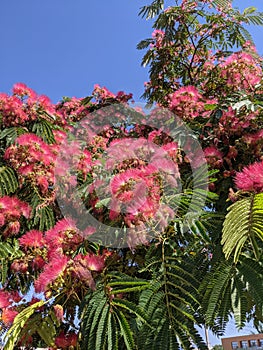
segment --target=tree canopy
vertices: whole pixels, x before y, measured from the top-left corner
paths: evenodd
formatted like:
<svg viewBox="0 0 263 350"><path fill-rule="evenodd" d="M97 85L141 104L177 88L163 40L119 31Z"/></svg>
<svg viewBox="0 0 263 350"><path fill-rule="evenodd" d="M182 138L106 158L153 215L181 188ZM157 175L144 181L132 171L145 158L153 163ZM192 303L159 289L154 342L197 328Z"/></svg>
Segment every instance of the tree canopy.
<svg viewBox="0 0 263 350"><path fill-rule="evenodd" d="M0 93L0 231L0 288L1 328L4 349L11 350L20 346L59 349L141 349L208 349L195 326L208 327L217 335L222 335L229 318L233 315L239 328L252 319L258 330L263 324L262 264L263 260L263 116L262 61L245 26L249 24L263 25L263 15L252 6L241 12L232 6L231 0L175 1L174 5L164 10L164 1L155 0L139 12L142 17L154 19L152 37L141 41L137 47L146 51L141 64L149 67L149 81L145 85L146 109L132 103L132 95L121 91L115 94L96 84L91 95L84 98L65 97L54 105L47 96L39 95L23 83L15 83L11 95Z"/></svg>

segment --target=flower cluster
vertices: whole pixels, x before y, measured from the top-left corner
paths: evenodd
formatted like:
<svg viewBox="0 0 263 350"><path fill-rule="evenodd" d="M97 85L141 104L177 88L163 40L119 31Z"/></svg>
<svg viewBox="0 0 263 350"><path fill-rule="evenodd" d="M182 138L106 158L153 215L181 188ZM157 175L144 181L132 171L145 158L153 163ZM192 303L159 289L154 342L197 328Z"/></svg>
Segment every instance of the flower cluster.
<svg viewBox="0 0 263 350"><path fill-rule="evenodd" d="M22 261L15 261L15 265L12 269L26 274L28 270L39 273L38 277L35 281L35 288L36 292L48 292L50 290L59 290L60 286L64 283L64 279L70 276L74 277L75 281L78 281L94 289L94 282L91 271L100 272L104 267L105 255L97 255L89 253L85 255L79 254L73 258L72 256L78 248L86 239L87 232L90 234L94 232L94 229L90 227L83 232L78 229L74 221L68 218L64 218L56 223L54 227L44 233L36 230L31 230L25 233L19 240L20 245L26 255Z"/></svg>
<svg viewBox="0 0 263 350"><path fill-rule="evenodd" d="M0 289L0 302L1 316L1 320L4 324L6 326L10 326L12 323L15 317L18 313L17 309L16 311L15 303L17 303L22 299L18 292L8 292L2 289Z"/></svg>
<svg viewBox="0 0 263 350"><path fill-rule="evenodd" d="M29 181L33 186L38 188L39 192L44 195L48 192L49 188L54 184L54 177L53 170L55 162L55 148L47 144L38 136L32 133L27 133L20 136L16 139L16 143L7 148L4 155L4 158L18 173L21 185Z"/></svg>
<svg viewBox="0 0 263 350"><path fill-rule="evenodd" d="M238 189L245 191L249 191L257 193L263 192L263 161L259 162L256 162L248 166L243 168L242 171L237 173L235 178L235 182Z"/></svg>
<svg viewBox="0 0 263 350"><path fill-rule="evenodd" d="M193 86L187 86L180 88L171 95L170 99L170 103L169 107L175 114L177 116L181 118L186 121L188 121L199 116L206 118L210 117L211 111L206 111L204 107L209 104L214 105L217 101L216 99L210 100L206 100L198 90Z"/></svg>
<svg viewBox="0 0 263 350"><path fill-rule="evenodd" d="M260 60L254 57L250 54L246 52L242 51L241 52L235 53L230 56L219 65L221 72L221 77L225 80L226 85L236 90L241 89L248 91L254 91L256 85L259 84L263 76L261 67L260 66Z"/></svg>
<svg viewBox="0 0 263 350"><path fill-rule="evenodd" d="M10 197L11 196L4 196L0 198L0 222L1 232L4 237L7 237L15 235L19 233L21 225L20 220L22 216L28 219L30 215L31 209L29 205L25 202L21 201L21 200L14 196Z"/></svg>
<svg viewBox="0 0 263 350"><path fill-rule="evenodd" d="M63 117L60 113L57 113L55 106L47 96L43 95L37 95L36 92L22 83L18 83L13 86L13 95L10 96L6 94L0 93L0 113L2 117L2 121L1 122L4 127L27 125L31 122L36 120L40 118L47 120L52 123L56 122L57 123L63 125L65 124Z"/></svg>

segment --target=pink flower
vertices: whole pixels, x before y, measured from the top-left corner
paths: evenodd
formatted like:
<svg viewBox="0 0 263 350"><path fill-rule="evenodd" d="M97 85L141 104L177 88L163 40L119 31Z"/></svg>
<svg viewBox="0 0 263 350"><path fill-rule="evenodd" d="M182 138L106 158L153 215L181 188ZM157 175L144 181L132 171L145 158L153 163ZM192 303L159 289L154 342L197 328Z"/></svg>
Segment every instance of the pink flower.
<svg viewBox="0 0 263 350"><path fill-rule="evenodd" d="M43 246L45 242L44 238L43 237L43 233L37 230L32 230L25 233L20 239L19 237L19 242L21 246L28 247L39 248Z"/></svg>
<svg viewBox="0 0 263 350"><path fill-rule="evenodd" d="M64 312L63 307L59 304L57 304L53 306L55 314L58 320L63 321L64 317Z"/></svg>
<svg viewBox="0 0 263 350"><path fill-rule="evenodd" d="M85 239L90 236L94 233L96 232L96 228L95 227L91 227L91 226L83 230L81 234Z"/></svg>
<svg viewBox="0 0 263 350"><path fill-rule="evenodd" d="M2 94L0 96L0 113L1 111L3 125L7 127L20 125L23 124L29 120L29 118L27 114L24 110L24 106L22 101L21 100L21 99L16 96L9 96Z"/></svg>
<svg viewBox="0 0 263 350"><path fill-rule="evenodd" d="M3 233L3 236L6 237L14 235L17 235L19 233L20 229L20 222L18 221L11 221L13 222L9 222L6 227Z"/></svg>
<svg viewBox="0 0 263 350"><path fill-rule="evenodd" d="M5 308L2 311L2 316L1 314L2 321L5 325L9 325L13 323L14 319L18 313L17 311L11 309Z"/></svg>
<svg viewBox="0 0 263 350"><path fill-rule="evenodd" d="M223 162L223 155L216 147L212 145L204 149L204 154L208 163L213 167L218 168L219 168L222 166Z"/></svg>
<svg viewBox="0 0 263 350"><path fill-rule="evenodd" d="M132 195L132 190L137 182L140 182L141 180L138 170L134 169L129 169L126 171L118 174L114 176L110 184L112 194L122 201L126 201L131 199ZM127 192L130 193L129 199L127 199Z"/></svg>
<svg viewBox="0 0 263 350"><path fill-rule="evenodd" d="M170 100L170 109L178 116L186 120L190 120L199 116L203 114L204 108L204 100L202 96L197 89L193 86L186 86L180 88L171 95Z"/></svg>
<svg viewBox="0 0 263 350"><path fill-rule="evenodd" d="M75 249L84 240L83 236L76 226L75 221L69 218L64 218L56 223L54 227L46 232L45 236L45 240L47 245L49 249L49 257L53 256L53 254L57 254L58 252L63 253L67 253L67 252Z"/></svg>
<svg viewBox="0 0 263 350"><path fill-rule="evenodd" d="M92 94L96 99L96 100L100 102L106 100L110 98L115 98L116 96L112 93L105 87L101 87L100 85L96 84L94 85L94 89L92 93Z"/></svg>
<svg viewBox="0 0 263 350"><path fill-rule="evenodd" d="M243 137L244 142L248 143L249 144L254 144L263 139L263 129L258 131L257 132L252 134L248 134Z"/></svg>
<svg viewBox="0 0 263 350"><path fill-rule="evenodd" d="M46 264L45 260L39 255L38 255L33 259L32 264L32 269L35 270L39 270L43 269Z"/></svg>
<svg viewBox="0 0 263 350"><path fill-rule="evenodd" d="M262 76L262 70L260 66L260 60L254 57L250 54L241 50L240 52L235 53L226 58L225 62L220 64L221 69L221 75L225 80L227 85L237 90L245 89L250 91L254 89L255 85L261 82Z"/></svg>
<svg viewBox="0 0 263 350"><path fill-rule="evenodd" d="M37 293L39 293L45 291L48 285L54 281L63 273L66 268L68 262L68 258L65 256L59 256L59 255L54 258L44 267L44 271L40 274L38 278L35 282L35 289Z"/></svg>
<svg viewBox="0 0 263 350"><path fill-rule="evenodd" d="M88 268L92 271L100 272L103 270L104 266L104 257L102 256L100 256L94 254L90 255L84 256L84 259L86 263Z"/></svg>
<svg viewBox="0 0 263 350"><path fill-rule="evenodd" d="M71 271L72 271L72 275L73 275L75 279L76 277L85 284L89 286L92 290L95 290L96 287L94 279L93 279L91 271L88 268L87 262L85 258L82 254L78 254L74 259L73 267Z"/></svg>
<svg viewBox="0 0 263 350"><path fill-rule="evenodd" d="M3 290L0 290L0 308L2 309L7 307L11 305L11 300L10 302L11 296L8 292L7 292Z"/></svg>
<svg viewBox="0 0 263 350"><path fill-rule="evenodd" d="M37 178L37 183L42 193L46 193L48 191L49 185L48 179L44 176L39 175Z"/></svg>
<svg viewBox="0 0 263 350"><path fill-rule="evenodd" d="M11 298L15 303L19 303L17 302L21 301L22 297L20 296L18 291L10 291L9 293L11 297Z"/></svg>
<svg viewBox="0 0 263 350"><path fill-rule="evenodd" d="M36 96L37 96L35 92L25 84L23 83L15 83L12 90L14 95L17 95L22 97L24 96L28 96L32 98L36 98Z"/></svg>
<svg viewBox="0 0 263 350"><path fill-rule="evenodd" d="M243 168L242 171L236 174L235 182L238 189L246 191L252 191L258 193L263 192L263 161L259 162L257 162Z"/></svg>
<svg viewBox="0 0 263 350"><path fill-rule="evenodd" d="M27 203L20 201L19 200L19 204L22 215L27 219L28 219L31 213L31 208Z"/></svg>

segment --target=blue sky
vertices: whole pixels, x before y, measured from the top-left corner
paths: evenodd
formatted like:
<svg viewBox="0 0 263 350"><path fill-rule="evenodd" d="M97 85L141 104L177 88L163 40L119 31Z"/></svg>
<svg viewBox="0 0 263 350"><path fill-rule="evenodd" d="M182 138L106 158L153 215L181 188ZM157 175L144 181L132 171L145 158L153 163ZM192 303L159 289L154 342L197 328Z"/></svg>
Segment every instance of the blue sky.
<svg viewBox="0 0 263 350"><path fill-rule="evenodd" d="M145 0L113 0L109 1L67 0L9 0L2 1L0 17L1 65L0 64L1 91L10 91L13 83L20 81L27 84L38 92L46 94L55 102L63 96L87 96L92 90L95 83L105 85L112 91L125 90L129 92L135 92L136 98L142 94L144 81L147 80L147 70L140 67L142 53L136 50L136 45L141 39L150 35L151 31L151 24L138 17L139 8L145 4Z"/></svg>
<svg viewBox="0 0 263 350"><path fill-rule="evenodd" d="M143 53L135 49L138 41L151 35L151 23L138 17L139 8L151 1L149 0L98 0L94 1L86 0L7 0L1 2L0 21L0 33L1 51L0 62L1 92L9 92L15 82L24 82L39 93L48 95L55 103L63 96L72 96L83 97L89 95L93 89L94 84L99 83L114 92L121 90L134 93L135 101L139 101L139 97L143 92L143 83L148 79L147 68L141 68L140 63ZM263 55L262 27L252 27L251 31L254 37L259 53ZM244 8L253 5L263 12L263 0L242 0L242 2L234 1L234 5ZM230 323L227 331L227 335L237 334L234 325ZM250 333L252 328L248 326L242 333ZM211 337L211 344L220 343L215 338Z"/></svg>

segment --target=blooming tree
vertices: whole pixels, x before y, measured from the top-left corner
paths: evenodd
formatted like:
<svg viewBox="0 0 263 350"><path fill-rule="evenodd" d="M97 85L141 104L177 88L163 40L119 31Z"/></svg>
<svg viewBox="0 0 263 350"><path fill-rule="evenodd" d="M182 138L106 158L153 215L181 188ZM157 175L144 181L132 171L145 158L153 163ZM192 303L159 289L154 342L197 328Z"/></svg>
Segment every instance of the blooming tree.
<svg viewBox="0 0 263 350"><path fill-rule="evenodd" d="M155 0L151 5L143 7L140 13L148 18L156 17L152 38L141 41L139 48L148 48L142 63L150 66L150 81L145 84L145 97L152 108L148 110L132 105L132 95L121 92L114 94L97 84L91 96L84 98L65 98L55 105L22 83L15 84L11 95L0 94L1 133L0 202L0 268L0 308L4 348L45 346L51 349L175 349L191 349L195 343L201 350L207 348L195 327L207 325L217 334L222 333L230 315L234 314L239 328L252 317L257 327L263 321L261 284L262 280L263 193L262 120L263 93L262 86L262 60L243 24L263 24L263 16L251 7L242 12L232 8L230 0L175 1L175 5L163 10L163 1Z"/></svg>

